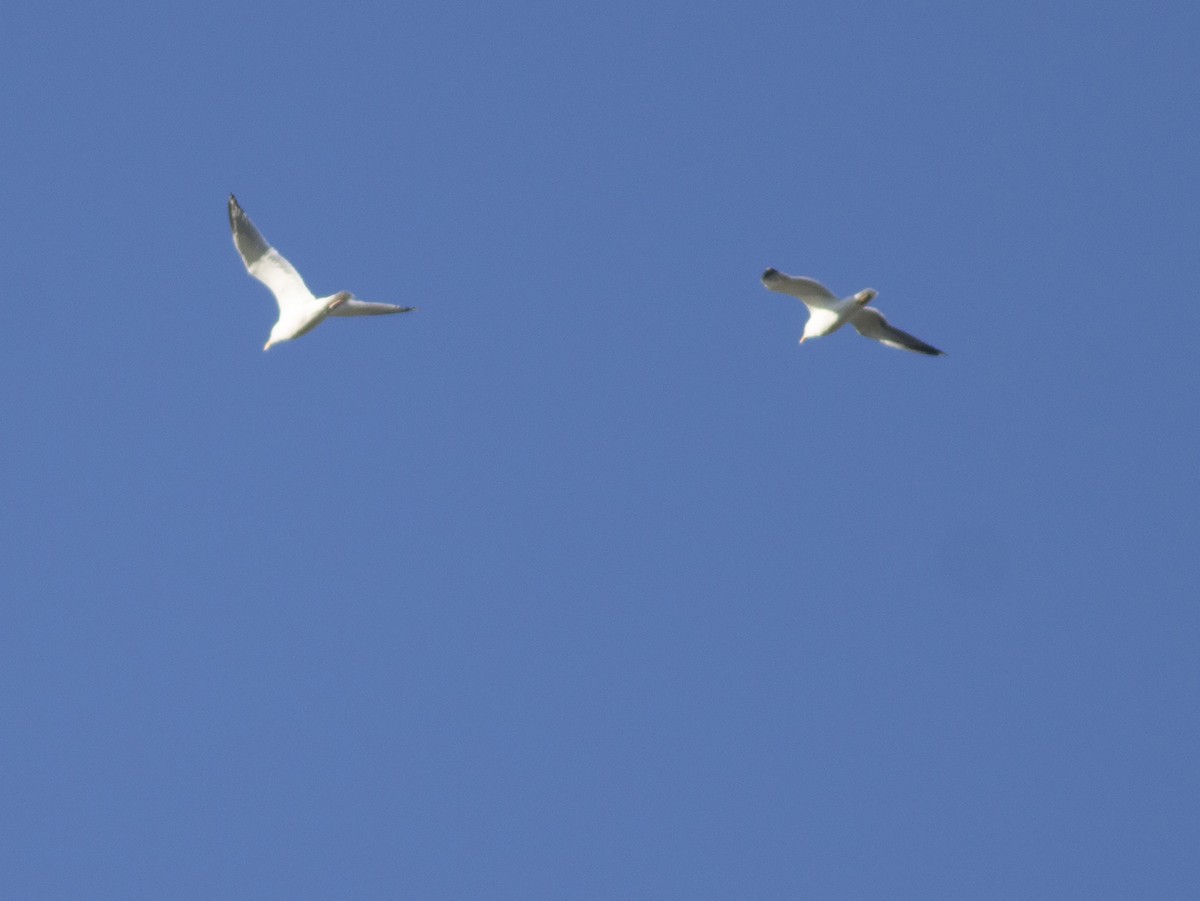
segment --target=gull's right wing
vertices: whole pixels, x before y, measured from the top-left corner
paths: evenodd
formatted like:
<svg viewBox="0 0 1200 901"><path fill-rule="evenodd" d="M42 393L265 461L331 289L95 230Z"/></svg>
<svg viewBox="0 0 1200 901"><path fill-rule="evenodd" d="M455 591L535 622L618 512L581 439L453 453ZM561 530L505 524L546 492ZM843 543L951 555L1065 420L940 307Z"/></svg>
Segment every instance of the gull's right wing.
<svg viewBox="0 0 1200 901"><path fill-rule="evenodd" d="M249 273L268 287L275 296L282 316L287 308L312 301L314 297L296 270L279 252L269 245L239 205L235 196L231 194L228 205L230 222L234 243Z"/></svg>

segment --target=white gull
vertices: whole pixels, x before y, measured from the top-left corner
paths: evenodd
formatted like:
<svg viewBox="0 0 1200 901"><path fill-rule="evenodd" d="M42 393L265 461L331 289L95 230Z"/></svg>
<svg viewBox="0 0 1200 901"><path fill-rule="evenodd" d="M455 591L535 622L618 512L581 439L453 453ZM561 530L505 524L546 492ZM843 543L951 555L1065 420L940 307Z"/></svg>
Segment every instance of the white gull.
<svg viewBox="0 0 1200 901"><path fill-rule="evenodd" d="M359 316L410 312L417 308L354 299L352 293L344 291L325 297L315 297L296 270L278 251L268 244L241 208L235 196L230 194L228 208L234 244L250 274L266 285L275 296L279 309L279 316L263 349L267 350L274 345L300 337L319 325L327 316Z"/></svg>
<svg viewBox="0 0 1200 901"><path fill-rule="evenodd" d="M762 282L769 290L798 298L806 305L809 314L800 343L808 339L832 334L849 321L862 336L876 340L885 345L935 356L944 352L891 325L877 309L866 305L878 295L874 289L866 289L848 298L840 299L820 283L810 278L789 276L769 267L762 275Z"/></svg>

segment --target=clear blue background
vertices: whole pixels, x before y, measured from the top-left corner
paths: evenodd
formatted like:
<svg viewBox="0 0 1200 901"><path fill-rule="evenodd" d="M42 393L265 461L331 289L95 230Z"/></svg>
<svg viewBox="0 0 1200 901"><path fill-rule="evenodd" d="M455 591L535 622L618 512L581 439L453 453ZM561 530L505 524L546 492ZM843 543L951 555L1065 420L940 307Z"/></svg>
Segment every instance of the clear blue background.
<svg viewBox="0 0 1200 901"><path fill-rule="evenodd" d="M0 612L0 895L6 898L1200 898L1198 440L1200 7L1192 3L255 3L13 2L0 23L4 323ZM247 276L230 242L225 206L230 191L316 290L421 306L414 316L332 321L296 343L261 352L276 311L268 292ZM798 348L803 306L760 287L764 266L816 277L844 295L871 285L891 321L949 352L936 360L885 348L846 332Z"/></svg>

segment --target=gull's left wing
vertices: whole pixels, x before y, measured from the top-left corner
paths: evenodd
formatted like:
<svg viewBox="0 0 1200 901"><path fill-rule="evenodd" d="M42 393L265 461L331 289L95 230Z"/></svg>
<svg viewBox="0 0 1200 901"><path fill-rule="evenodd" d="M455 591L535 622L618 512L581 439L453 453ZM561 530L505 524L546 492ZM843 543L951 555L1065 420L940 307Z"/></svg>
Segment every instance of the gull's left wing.
<svg viewBox="0 0 1200 901"><path fill-rule="evenodd" d="M873 307L864 306L851 318L851 323L862 336L871 338L891 347L922 353L928 355L944 355L944 352L897 328L890 325L882 314Z"/></svg>
<svg viewBox="0 0 1200 901"><path fill-rule="evenodd" d="M371 302L350 299L334 306L329 311L330 316L350 316L377 315L395 313L403 313L415 311L417 307L401 306L378 302Z"/></svg>

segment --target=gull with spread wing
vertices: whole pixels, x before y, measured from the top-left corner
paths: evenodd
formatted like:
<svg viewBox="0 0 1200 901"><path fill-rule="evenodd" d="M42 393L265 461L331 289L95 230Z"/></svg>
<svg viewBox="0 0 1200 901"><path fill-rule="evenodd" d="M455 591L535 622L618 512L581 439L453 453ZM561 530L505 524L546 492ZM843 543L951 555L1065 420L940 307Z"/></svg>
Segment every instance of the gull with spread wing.
<svg viewBox="0 0 1200 901"><path fill-rule="evenodd" d="M891 325L877 309L866 305L878 295L874 289L866 289L848 298L840 299L820 283L810 278L789 276L769 267L761 276L764 286L769 290L790 295L802 301L810 313L800 343L808 339L832 334L848 322L863 336L876 340L885 345L930 355L943 355L942 351Z"/></svg>
<svg viewBox="0 0 1200 901"><path fill-rule="evenodd" d="M266 285L275 296L279 309L279 318L272 329L263 351L277 344L297 338L312 330L328 316L360 316L410 312L417 308L357 300L350 292L343 291L326 297L315 297L296 270L278 251L268 244L241 208L235 196L230 194L228 208L234 244L250 274Z"/></svg>

